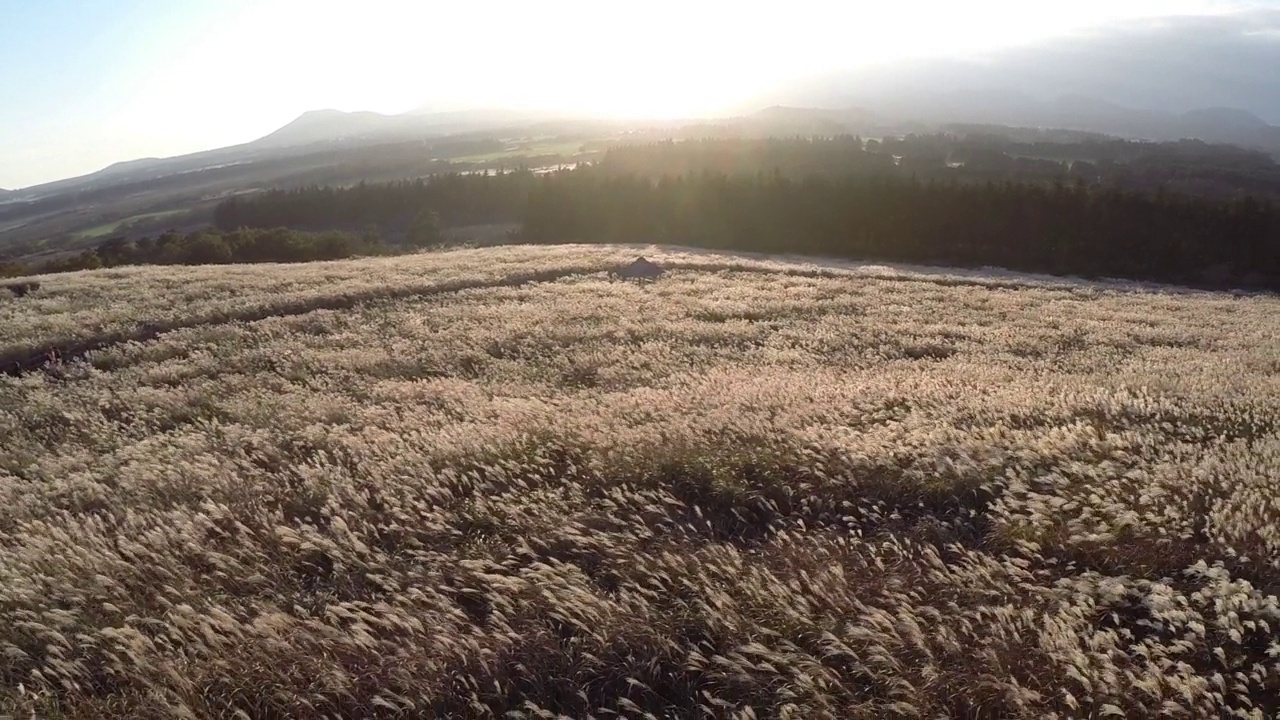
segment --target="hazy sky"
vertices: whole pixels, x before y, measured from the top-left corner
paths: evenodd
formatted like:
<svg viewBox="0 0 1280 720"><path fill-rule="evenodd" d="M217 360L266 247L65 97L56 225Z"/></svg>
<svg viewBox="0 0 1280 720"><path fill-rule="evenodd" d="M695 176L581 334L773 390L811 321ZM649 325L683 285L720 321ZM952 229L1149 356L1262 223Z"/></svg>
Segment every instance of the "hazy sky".
<svg viewBox="0 0 1280 720"><path fill-rule="evenodd" d="M400 112L417 107L536 107L615 115L688 116L718 112L799 76L836 69L890 65L906 57L968 54L1035 42L1136 18L1216 14L1264 4L1207 0L1074 0L1065 4L1016 0L822 2L815 0L757 3L685 0L496 2L447 0L0 0L0 187L18 187L89 172L119 160L178 154L248 141L272 131L307 110L323 108Z"/></svg>

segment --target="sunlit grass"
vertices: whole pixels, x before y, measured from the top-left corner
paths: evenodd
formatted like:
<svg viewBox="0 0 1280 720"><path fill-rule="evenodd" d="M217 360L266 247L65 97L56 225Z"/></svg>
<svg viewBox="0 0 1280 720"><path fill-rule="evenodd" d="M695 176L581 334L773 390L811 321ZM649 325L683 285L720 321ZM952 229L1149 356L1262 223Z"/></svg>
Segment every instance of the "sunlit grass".
<svg viewBox="0 0 1280 720"><path fill-rule="evenodd" d="M32 302L0 301L0 350L94 340L155 322L173 330L149 341L112 344L71 363L0 381L0 714L75 717L367 717L1159 717L1273 716L1279 710L1280 380L1272 339L1280 335L1280 301L858 266L846 269L647 249L506 247L298 266L136 269L51 276ZM671 271L646 287L606 280L604 271L640 252Z"/></svg>

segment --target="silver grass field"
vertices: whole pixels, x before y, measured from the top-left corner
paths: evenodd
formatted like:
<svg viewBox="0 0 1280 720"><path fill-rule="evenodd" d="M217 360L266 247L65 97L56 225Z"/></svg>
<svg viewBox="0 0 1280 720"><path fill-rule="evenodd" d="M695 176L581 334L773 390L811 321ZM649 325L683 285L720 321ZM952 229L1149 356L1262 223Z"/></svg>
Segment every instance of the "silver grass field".
<svg viewBox="0 0 1280 720"><path fill-rule="evenodd" d="M0 376L0 714L21 718L412 718L935 718L1278 717L1280 693L1280 299L987 273L775 260L651 248L513 246L295 266L151 267L43 276L39 293L0 301L0 358L22 359L52 347L74 349L61 362ZM607 271L643 253L669 270L652 285L609 281Z"/></svg>

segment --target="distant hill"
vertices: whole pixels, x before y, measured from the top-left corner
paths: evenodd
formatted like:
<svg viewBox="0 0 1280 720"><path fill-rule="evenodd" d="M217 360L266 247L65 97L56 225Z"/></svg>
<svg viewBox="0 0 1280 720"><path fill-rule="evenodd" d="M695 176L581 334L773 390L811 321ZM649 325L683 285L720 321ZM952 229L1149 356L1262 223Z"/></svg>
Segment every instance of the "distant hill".
<svg viewBox="0 0 1280 720"><path fill-rule="evenodd" d="M1022 93L996 90L947 92L927 95L904 92L869 103L848 103L848 95L829 88L807 94L812 105L778 104L735 118L701 121L708 126L730 126L754 134L826 134L851 133L870 135L931 132L957 125L985 125L1089 133L1150 140L1200 139L1210 143L1232 144L1280 155L1280 129L1242 109L1214 107L1178 114L1132 109L1094 97L1067 95L1041 102ZM147 158L116 163L95 173L17 190L0 190L0 199L27 200L124 182L133 182L234 164L305 155L316 151L318 143L349 148L466 133L526 130L542 124L554 134L554 124L574 122L547 112L494 109L436 112L423 108L396 115L328 109L309 111L266 136L244 144L168 158Z"/></svg>
<svg viewBox="0 0 1280 720"><path fill-rule="evenodd" d="M546 112L494 109L436 111L426 107L395 115L327 109L307 112L269 134L251 142L169 158L145 158L116 163L95 173L16 190L0 190L0 253L78 240L84 233L109 231L117 223L210 207L228 194L302 182L330 184L421 176L447 166L450 158L482 156L509 148L511 138L555 138L541 143L541 153L566 145L565 139L589 140L601 148L600 137L621 137L637 143L669 138L828 136L846 134L877 138L961 130L981 134L989 130L1025 141L1081 142L1089 136L1172 141L1188 138L1255 149L1280 157L1280 129L1245 109L1209 106L1180 114L1131 108L1098 97L1066 94L1048 101L1005 89L950 89L929 94L916 87L859 97L831 85L733 117L637 122L567 118Z"/></svg>
<svg viewBox="0 0 1280 720"><path fill-rule="evenodd" d="M1182 134L1210 142L1220 142L1273 151L1280 151L1280 128L1269 124L1259 117L1247 111L1233 108L1207 108L1182 114L1178 119Z"/></svg>
<svg viewBox="0 0 1280 720"><path fill-rule="evenodd" d="M963 123L947 123L938 128L944 132L961 136L995 136L1015 142L1030 143L1044 142L1072 144L1087 143L1098 143L1115 140L1115 136L1102 133L1054 128L1029 128L995 124Z"/></svg>
<svg viewBox="0 0 1280 720"><path fill-rule="evenodd" d="M327 109L306 112L289 124L247 145L256 148L294 147L320 143L391 142L419 137L487 131L558 119L559 115L541 112L504 110L480 110L437 112L420 109L397 115L387 115L371 112L348 112Z"/></svg>
<svg viewBox="0 0 1280 720"><path fill-rule="evenodd" d="M1191 111L1183 114L1182 118L1185 122L1200 123L1225 128L1229 127L1239 131L1252 131L1265 130L1271 126L1261 118L1250 112L1236 108L1215 107Z"/></svg>
<svg viewBox="0 0 1280 720"><path fill-rule="evenodd" d="M908 62L890 69L834 73L797 82L775 96L772 103L794 107L823 108L863 107L887 123L936 125L952 123L985 124L1095 132L1124 138L1163 141L1197 139L1216 144L1232 144L1280 155L1280 125L1280 109L1266 97L1276 95L1269 79L1258 80L1256 98L1237 92L1230 103L1219 102L1215 93L1174 92L1137 94L1125 91L1127 81L1115 71L1060 69L1063 77L1075 80L1051 83L1052 77L1023 78L1017 71L1017 64L1037 62L1035 57L1019 57L1018 61L993 64L944 60ZM1197 106L1196 97L1203 97L1204 106Z"/></svg>
<svg viewBox="0 0 1280 720"><path fill-rule="evenodd" d="M0 198L15 200L33 200L70 192L82 192L120 183L141 181L239 164L302 156L317 152L319 144L347 149L435 137L510 128L514 130L535 123L556 120L556 115L536 112L488 110L433 113L414 111L399 115L387 115L371 112L348 112L327 109L307 112L272 133L248 143L166 158L146 158L115 163L101 170L81 176L46 183L0 194Z"/></svg>
<svg viewBox="0 0 1280 720"><path fill-rule="evenodd" d="M282 147L343 140L375 135L392 129L397 123L395 117L372 112L346 112L330 109L308 111L290 123L250 144L257 147Z"/></svg>
<svg viewBox="0 0 1280 720"><path fill-rule="evenodd" d="M1098 132L1124 137L1157 140L1199 139L1211 143L1229 144L1276 153L1280 151L1280 127L1273 126L1248 111L1236 108L1205 108L1179 113L1134 109L1092 97L1069 95L1050 102L1029 105L1027 116L1010 119L1038 126L1052 125L1072 129ZM994 107L990 112L999 113Z"/></svg>
<svg viewBox="0 0 1280 720"><path fill-rule="evenodd" d="M1208 143L1234 145L1280 156L1280 128L1243 109L1218 107L1198 109L1180 114L1131 108L1095 97L1069 94L1049 100L1038 100L1022 92L995 90L946 92L928 95L905 92L856 107L848 107L850 98L845 94L821 93L810 98L814 105L775 105L746 116L742 120L764 130L775 126L789 133L828 134L842 132L866 134L895 134L981 127L1022 128L1023 134L1043 132L1076 139L1110 137L1155 141L1200 140Z"/></svg>
<svg viewBox="0 0 1280 720"><path fill-rule="evenodd" d="M1078 95L1065 95L1049 101L1039 101L1020 95L999 96L992 94L969 95L959 92L940 105L923 98L901 101L890 113L927 121L984 122L1028 127L1055 128L1106 134L1124 138L1169 141L1194 138L1211 143L1230 144L1280 154L1280 127L1273 126L1247 111L1233 108L1204 108L1180 114L1127 107L1098 98Z"/></svg>

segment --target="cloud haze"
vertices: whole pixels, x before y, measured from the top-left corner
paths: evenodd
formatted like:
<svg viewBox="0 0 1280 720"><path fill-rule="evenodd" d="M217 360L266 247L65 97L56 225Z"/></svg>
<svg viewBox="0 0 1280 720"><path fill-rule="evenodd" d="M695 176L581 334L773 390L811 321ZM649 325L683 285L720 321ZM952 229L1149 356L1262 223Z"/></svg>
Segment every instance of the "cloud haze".
<svg viewBox="0 0 1280 720"><path fill-rule="evenodd" d="M966 59L929 59L820 78L794 86L785 99L792 104L831 103L926 106L930 100L966 94L1005 95L1010 102L1018 94L1041 100L1073 95L1091 97L1137 108L1173 112L1209 107L1233 107L1245 109L1276 125L1280 120L1280 9L1259 8L1220 16L1188 16L1126 22L1072 36ZM939 100L939 108L952 103Z"/></svg>
<svg viewBox="0 0 1280 720"><path fill-rule="evenodd" d="M950 110L945 95L985 90L1045 97L1066 94L1098 96L1124 104L1174 110L1220 105L1243 107L1280 124L1280 90L1270 71L1280 65L1280 6L1222 0L1074 0L1070 3L980 0L959 4L914 0L870 4L799 0L747 7L729 0L594 3L584 0L428 4L419 0L231 0L198 4L151 0L123 0L100 6L75 0L43 0L6 8L0 21L0 186L20 186L93 170L112 162L150 155L172 155L252 140L320 107L397 113L410 108L525 107L630 116L684 117L753 109L769 104L872 104L914 92L916 105ZM797 80L820 72L828 75L821 83Z"/></svg>

